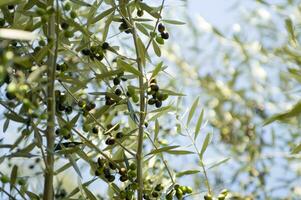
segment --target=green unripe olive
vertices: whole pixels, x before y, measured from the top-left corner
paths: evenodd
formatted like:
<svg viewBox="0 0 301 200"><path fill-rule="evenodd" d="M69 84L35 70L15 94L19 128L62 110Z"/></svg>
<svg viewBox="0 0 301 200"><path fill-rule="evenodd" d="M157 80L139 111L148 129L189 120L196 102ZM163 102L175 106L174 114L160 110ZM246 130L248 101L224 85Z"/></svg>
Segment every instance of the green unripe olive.
<svg viewBox="0 0 301 200"><path fill-rule="evenodd" d="M7 92L12 93L10 94L15 94L17 91L17 85L14 83L10 83L7 87Z"/></svg>
<svg viewBox="0 0 301 200"><path fill-rule="evenodd" d="M74 36L73 32L71 31L66 31L68 30L64 31L64 35L66 38L70 38Z"/></svg>
<svg viewBox="0 0 301 200"><path fill-rule="evenodd" d="M22 186L26 184L26 181L23 179L18 179L18 184Z"/></svg>
<svg viewBox="0 0 301 200"><path fill-rule="evenodd" d="M225 200L226 196L225 194L219 194L218 196L218 200Z"/></svg>
<svg viewBox="0 0 301 200"><path fill-rule="evenodd" d="M89 132L90 128L91 127L87 124L84 124L83 127L83 131L85 132Z"/></svg>
<svg viewBox="0 0 301 200"><path fill-rule="evenodd" d="M21 134L26 136L30 135L30 130L26 128L27 129L23 129Z"/></svg>
<svg viewBox="0 0 301 200"><path fill-rule="evenodd" d="M73 9L70 13L70 17L73 19L77 17L77 14Z"/></svg>
<svg viewBox="0 0 301 200"><path fill-rule="evenodd" d="M133 102L136 103L140 100L139 99L138 95L133 95L132 98Z"/></svg>
<svg viewBox="0 0 301 200"><path fill-rule="evenodd" d="M186 187L186 193L191 194L193 191L191 187Z"/></svg>
<svg viewBox="0 0 301 200"><path fill-rule="evenodd" d="M131 170L131 171L128 172L128 176L131 178L135 178L136 176L136 172Z"/></svg>
<svg viewBox="0 0 301 200"><path fill-rule="evenodd" d="M102 168L104 166L105 162L105 160L100 158L100 156L97 160L97 163L100 168Z"/></svg>
<svg viewBox="0 0 301 200"><path fill-rule="evenodd" d="M10 180L8 176L4 175L2 175L0 179L1 182L4 183L4 184L9 182Z"/></svg>
<svg viewBox="0 0 301 200"><path fill-rule="evenodd" d="M137 190L138 188L138 183L134 182L131 184L131 188L134 190Z"/></svg>
<svg viewBox="0 0 301 200"><path fill-rule="evenodd" d="M166 200L172 200L173 198L173 189L172 191L168 193L165 197Z"/></svg>
<svg viewBox="0 0 301 200"><path fill-rule="evenodd" d="M71 9L71 5L68 1L67 4L66 2L63 8L65 11L69 11Z"/></svg>
<svg viewBox="0 0 301 200"><path fill-rule="evenodd" d="M45 46L46 44L47 43L43 40L39 40L39 45L41 46Z"/></svg>
<svg viewBox="0 0 301 200"><path fill-rule="evenodd" d="M212 200L212 196L210 194L206 194L205 196L204 194L204 200Z"/></svg>
<svg viewBox="0 0 301 200"><path fill-rule="evenodd" d="M156 36L156 42L159 44L163 45L164 43L164 39L162 37Z"/></svg>
<svg viewBox="0 0 301 200"><path fill-rule="evenodd" d="M28 108L26 109L30 108L31 104L30 100L26 98L25 97L22 101L25 108Z"/></svg>
<svg viewBox="0 0 301 200"><path fill-rule="evenodd" d="M134 170L136 170L137 167L135 163L131 163L129 167L129 169Z"/></svg>
<svg viewBox="0 0 301 200"><path fill-rule="evenodd" d="M177 189L176 190L176 196L178 200L182 200L183 196L183 193L181 189L179 188Z"/></svg>
<svg viewBox="0 0 301 200"><path fill-rule="evenodd" d="M82 100L79 100L78 102L78 106L81 108L83 108L86 104L86 102Z"/></svg>
<svg viewBox="0 0 301 200"><path fill-rule="evenodd" d="M36 12L39 16L43 16L45 14L45 10L38 7L36 8Z"/></svg>

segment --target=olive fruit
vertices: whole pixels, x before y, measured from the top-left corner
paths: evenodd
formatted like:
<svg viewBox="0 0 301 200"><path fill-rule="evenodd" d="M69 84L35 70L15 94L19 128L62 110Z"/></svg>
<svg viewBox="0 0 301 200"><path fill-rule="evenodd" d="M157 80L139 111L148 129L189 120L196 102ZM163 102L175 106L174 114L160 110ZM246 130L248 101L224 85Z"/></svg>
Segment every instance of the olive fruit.
<svg viewBox="0 0 301 200"><path fill-rule="evenodd" d="M77 103L80 108L83 108L85 105L86 104L85 101L81 100L79 100L78 103Z"/></svg>
<svg viewBox="0 0 301 200"><path fill-rule="evenodd" d="M105 42L102 44L102 49L106 50L107 49L109 48L109 43Z"/></svg>
<svg viewBox="0 0 301 200"><path fill-rule="evenodd" d="M55 132L56 135L60 135L61 132L60 129L56 129Z"/></svg>
<svg viewBox="0 0 301 200"><path fill-rule="evenodd" d="M63 30L65 30L69 28L69 24L65 22L62 22L60 25Z"/></svg>
<svg viewBox="0 0 301 200"><path fill-rule="evenodd" d="M65 112L68 114L71 114L73 110L72 106L68 106L65 108Z"/></svg>
<svg viewBox="0 0 301 200"><path fill-rule="evenodd" d="M7 6L9 10L15 9L13 8L16 6L13 5L9 5Z"/></svg>
<svg viewBox="0 0 301 200"><path fill-rule="evenodd" d="M131 163L129 167L129 169L134 170L136 170L136 166L137 167L135 163Z"/></svg>
<svg viewBox="0 0 301 200"><path fill-rule="evenodd" d="M122 132L118 132L116 135L117 140L118 139L121 139L123 137L123 133Z"/></svg>
<svg viewBox="0 0 301 200"><path fill-rule="evenodd" d="M100 158L100 156L97 160L97 163L100 168L102 168L104 166L105 162L105 160Z"/></svg>
<svg viewBox="0 0 301 200"><path fill-rule="evenodd" d="M73 19L77 17L77 14L73 9L70 13L70 17Z"/></svg>
<svg viewBox="0 0 301 200"><path fill-rule="evenodd" d="M91 50L87 48L83 49L81 51L82 54L87 56L91 54Z"/></svg>
<svg viewBox="0 0 301 200"><path fill-rule="evenodd" d="M126 175L127 171L126 168L123 167L119 169L119 174L122 175Z"/></svg>
<svg viewBox="0 0 301 200"><path fill-rule="evenodd" d="M96 126L92 128L92 133L97 134L98 132L98 126L97 128Z"/></svg>
<svg viewBox="0 0 301 200"><path fill-rule="evenodd" d="M117 77L116 76L113 80L114 85L119 85L120 83L120 79Z"/></svg>
<svg viewBox="0 0 301 200"><path fill-rule="evenodd" d="M151 84L150 86L151 90L157 92L159 90L159 86L155 84Z"/></svg>
<svg viewBox="0 0 301 200"><path fill-rule="evenodd" d="M155 198L159 196L159 194L158 193L154 191L153 193L152 191L152 196L155 197Z"/></svg>
<svg viewBox="0 0 301 200"><path fill-rule="evenodd" d="M138 9L137 12L137 16L142 17L144 13L144 11L140 9Z"/></svg>
<svg viewBox="0 0 301 200"><path fill-rule="evenodd" d="M4 175L2 175L0 179L1 182L4 183L4 184L9 182L10 180L8 176Z"/></svg>
<svg viewBox="0 0 301 200"><path fill-rule="evenodd" d="M71 6L69 2L68 2L66 3L65 3L64 7L63 7L65 11L69 11L71 8Z"/></svg>
<svg viewBox="0 0 301 200"><path fill-rule="evenodd" d="M156 191L160 191L164 188L160 185L162 184L157 184L159 185L156 185L155 189Z"/></svg>
<svg viewBox="0 0 301 200"><path fill-rule="evenodd" d="M125 175L121 175L123 176L120 176L120 181L123 182L127 181L128 179L129 178Z"/></svg>
<svg viewBox="0 0 301 200"><path fill-rule="evenodd" d="M164 39L161 37L157 36L156 38L156 42L159 44L163 45L164 43Z"/></svg>
<svg viewBox="0 0 301 200"><path fill-rule="evenodd" d="M115 180L115 176L113 175L109 175L111 176L106 177L108 182L113 182Z"/></svg>
<svg viewBox="0 0 301 200"><path fill-rule="evenodd" d="M118 87L115 91L115 93L118 97L119 96L123 93L122 92Z"/></svg>
<svg viewBox="0 0 301 200"><path fill-rule="evenodd" d="M212 196L210 194L206 194L205 196L204 194L204 200L212 200Z"/></svg>
<svg viewBox="0 0 301 200"><path fill-rule="evenodd" d="M169 33L167 32L163 32L162 34L161 32L161 37L165 40L169 39Z"/></svg>
<svg viewBox="0 0 301 200"><path fill-rule="evenodd" d="M151 105L153 105L157 102L156 99L152 98L148 100L148 104Z"/></svg>
<svg viewBox="0 0 301 200"><path fill-rule="evenodd" d="M66 107L62 104L60 103L57 105L58 111L64 111Z"/></svg>
<svg viewBox="0 0 301 200"><path fill-rule="evenodd" d="M115 143L115 139L113 138L109 138L104 142L108 145L114 145Z"/></svg>
<svg viewBox="0 0 301 200"><path fill-rule="evenodd" d="M165 197L166 200L172 200L173 198L173 189L172 191L168 193Z"/></svg>
<svg viewBox="0 0 301 200"><path fill-rule="evenodd" d="M176 190L176 197L179 199L177 200L182 200L183 196L183 193L181 189L179 188L177 189Z"/></svg>
<svg viewBox="0 0 301 200"><path fill-rule="evenodd" d="M117 168L115 164L111 162L109 164L110 169L115 170Z"/></svg>
<svg viewBox="0 0 301 200"><path fill-rule="evenodd" d="M157 100L155 104L156 108L160 108L162 105L162 101Z"/></svg>
<svg viewBox="0 0 301 200"><path fill-rule="evenodd" d="M161 22L158 26L158 30L161 34L162 33L165 31L165 27Z"/></svg>

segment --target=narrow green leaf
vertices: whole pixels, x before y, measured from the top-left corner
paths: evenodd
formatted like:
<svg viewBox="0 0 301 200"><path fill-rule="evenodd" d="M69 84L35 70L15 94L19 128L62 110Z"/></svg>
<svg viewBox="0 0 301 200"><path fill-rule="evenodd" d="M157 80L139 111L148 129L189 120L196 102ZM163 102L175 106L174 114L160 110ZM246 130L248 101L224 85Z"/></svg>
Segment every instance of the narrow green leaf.
<svg viewBox="0 0 301 200"><path fill-rule="evenodd" d="M158 19L159 18L161 18L160 13L159 15L158 10L152 7L151 7L144 3L140 2L139 4L141 8L147 12L154 17Z"/></svg>
<svg viewBox="0 0 301 200"><path fill-rule="evenodd" d="M113 6L112 8L110 8L101 13L94 18L91 22L91 24L93 24L101 20L105 17L111 14L115 9Z"/></svg>
<svg viewBox="0 0 301 200"><path fill-rule="evenodd" d="M160 127L159 124L158 120L156 118L155 123L154 137L154 142L156 142L159 132Z"/></svg>
<svg viewBox="0 0 301 200"><path fill-rule="evenodd" d="M206 137L203 143L201 151L199 155L200 159L202 160L203 159L203 155L207 148L209 143L210 143L211 135L211 133L208 133L206 136Z"/></svg>
<svg viewBox="0 0 301 200"><path fill-rule="evenodd" d="M229 158L225 158L227 159L224 159L210 166L208 169L211 169L220 165L228 161L229 160L231 159Z"/></svg>
<svg viewBox="0 0 301 200"><path fill-rule="evenodd" d="M196 174L200 172L199 170L185 170L187 171L183 171L176 174L176 177L180 178L180 177L188 175Z"/></svg>
<svg viewBox="0 0 301 200"><path fill-rule="evenodd" d="M167 152L169 150L174 149L180 147L178 146L167 146L165 147L159 148L152 151L146 155L146 156L154 154L162 153L163 152Z"/></svg>
<svg viewBox="0 0 301 200"><path fill-rule="evenodd" d="M107 36L109 31L110 25L113 19L114 15L114 13L112 13L107 19L105 23L104 31L103 32L103 36L102 40L105 41L106 41Z"/></svg>
<svg viewBox="0 0 301 200"><path fill-rule="evenodd" d="M152 40L152 46L155 53L158 57L161 57L161 50L156 41L154 40Z"/></svg>
<svg viewBox="0 0 301 200"><path fill-rule="evenodd" d="M90 200L97 200L97 199L91 191L85 186L83 186L84 192L85 190L86 197Z"/></svg>
<svg viewBox="0 0 301 200"><path fill-rule="evenodd" d="M146 64L146 49L140 37L138 37L137 42L138 49L139 55L139 57L141 60L142 65L145 66Z"/></svg>
<svg viewBox="0 0 301 200"><path fill-rule="evenodd" d="M203 121L204 109L202 109L202 110L199 117L196 125L195 130L194 140L196 140L201 128L202 122Z"/></svg>
<svg viewBox="0 0 301 200"><path fill-rule="evenodd" d="M81 5L79 6L84 6L91 7L92 5L83 1L79 0L69 0L76 4Z"/></svg>
<svg viewBox="0 0 301 200"><path fill-rule="evenodd" d="M10 179L10 189L11 191L16 182L18 170L18 166L16 165L14 165L11 172Z"/></svg>
<svg viewBox="0 0 301 200"><path fill-rule="evenodd" d="M188 116L186 125L188 126L193 116L198 105L199 100L199 96L197 99L196 98L190 109Z"/></svg>
<svg viewBox="0 0 301 200"><path fill-rule="evenodd" d="M125 71L129 72L138 76L141 76L142 75L140 71L132 66L132 65L129 64L120 59L117 59L117 65L123 69Z"/></svg>
<svg viewBox="0 0 301 200"><path fill-rule="evenodd" d="M161 70L163 66L163 62L161 61L162 62L158 63L152 73L151 78L152 79L156 77L159 73Z"/></svg>
<svg viewBox="0 0 301 200"><path fill-rule="evenodd" d="M298 154L301 150L301 144L297 145L292 151L291 154Z"/></svg>
<svg viewBox="0 0 301 200"><path fill-rule="evenodd" d="M172 20L164 19L166 20L161 20L164 22L170 24L179 25L183 25L186 23L181 21L176 20Z"/></svg>
<svg viewBox="0 0 301 200"><path fill-rule="evenodd" d="M296 42L296 39L294 31L293 23L291 19L290 18L286 18L288 19L285 19L285 25L287 30L289 34L291 39L295 42Z"/></svg>
<svg viewBox="0 0 301 200"><path fill-rule="evenodd" d="M169 150L165 152L168 152L166 153L177 155L184 155L191 154L195 154L195 152L184 150Z"/></svg>

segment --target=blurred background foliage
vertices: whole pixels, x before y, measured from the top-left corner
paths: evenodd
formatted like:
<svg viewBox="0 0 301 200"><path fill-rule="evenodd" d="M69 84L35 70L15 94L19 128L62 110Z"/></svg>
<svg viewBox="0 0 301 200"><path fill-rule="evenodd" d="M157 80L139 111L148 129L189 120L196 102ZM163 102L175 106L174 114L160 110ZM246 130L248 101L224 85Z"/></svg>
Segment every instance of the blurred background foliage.
<svg viewBox="0 0 301 200"><path fill-rule="evenodd" d="M158 62L162 57L168 67L165 72L158 80L168 88L187 95L170 100L178 105L177 110L165 110L169 117L159 120L162 129L159 143L179 144L186 145L187 149L192 149L191 142L186 136L187 127L180 121L186 115L196 97L199 97L198 111L204 109L204 122L200 135L201 140L197 141L196 146L201 147L203 140L208 132L213 133L212 140L204 157L211 186L215 194L226 188L233 193L231 199L301 199L301 190L300 145L300 119L301 108L300 104L301 60L300 38L301 18L301 2L296 0L259 0L233 1L233 5L228 10L229 14L234 13L237 18L235 24L227 24L221 27L210 24L205 18L191 11L193 7L202 6L202 1L189 0L183 1L166 1L164 17L182 21L187 24L177 26L165 24L170 34L170 41L161 46L162 55ZM179 177L179 181L184 184L188 183L197 192L185 199L200 199L205 191L205 182L203 173ZM171 160L170 164L178 172L195 168L200 163L191 155L172 160L173 157L165 156ZM74 185L73 177L62 178L64 185ZM122 46L128 47L123 39L118 37L117 42ZM230 158L214 168L209 169L214 163ZM94 82L92 86L95 90L101 86ZM151 4L158 5L159 1L145 1ZM149 163L150 168L156 165L155 160ZM196 125L198 119L193 117L192 124ZM107 123L114 120L108 116ZM68 55L72 58L72 53L66 50ZM97 191L97 186L93 186L93 191ZM162 163L158 168L163 170ZM82 74L88 73L83 70Z"/></svg>

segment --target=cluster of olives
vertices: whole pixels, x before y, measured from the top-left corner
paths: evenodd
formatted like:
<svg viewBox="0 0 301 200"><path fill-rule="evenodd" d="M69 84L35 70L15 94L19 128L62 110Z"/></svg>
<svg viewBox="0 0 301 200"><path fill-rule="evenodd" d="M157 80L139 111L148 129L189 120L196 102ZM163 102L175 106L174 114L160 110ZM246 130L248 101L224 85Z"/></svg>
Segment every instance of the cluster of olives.
<svg viewBox="0 0 301 200"><path fill-rule="evenodd" d="M116 138L117 140L123 138L124 136L123 132L117 130L119 130L119 127L121 126L118 125L114 127L113 131L118 131L116 134L115 133L115 137L111 136L106 139L105 144L108 145L114 145L116 142ZM111 125L110 123L107 127L108 130L112 129L113 127L112 123ZM112 133L109 134L112 135Z"/></svg>
<svg viewBox="0 0 301 200"><path fill-rule="evenodd" d="M157 84L156 79L152 79L150 82L150 85L147 91L147 94L153 96L148 100L148 104L150 105L154 105L157 107L155 108L160 108L162 106L162 102L168 98L168 95L160 92L159 90L159 86Z"/></svg>
<svg viewBox="0 0 301 200"><path fill-rule="evenodd" d="M94 110L92 109L96 108L96 104L94 102L90 102L86 100L81 99L81 101L80 99L77 103L79 107L83 112L83 113L85 117L87 115L89 111Z"/></svg>
<svg viewBox="0 0 301 200"><path fill-rule="evenodd" d="M158 28L158 31L160 34L161 35L156 37L156 41L160 44L164 44L164 40L170 39L169 38L169 33L165 31L165 26L161 23L160 23L157 28Z"/></svg>
<svg viewBox="0 0 301 200"><path fill-rule="evenodd" d="M95 60L95 59L99 61L101 61L104 57L104 53L107 49L111 48L110 47L109 43L105 42L102 45L92 46L89 48L85 48L81 50L81 53L86 56L88 56L92 59L90 60Z"/></svg>
<svg viewBox="0 0 301 200"><path fill-rule="evenodd" d="M191 194L192 192L192 188L187 186L180 186L179 184L175 184L177 185L174 185L174 187L165 197L166 200L173 200L173 196L175 195L178 200L182 200L183 199L183 195L187 194Z"/></svg>
<svg viewBox="0 0 301 200"><path fill-rule="evenodd" d="M161 184L157 184L150 192L146 193L146 191L143 195L143 197L145 200L149 200L153 199L150 197L157 198L161 195L161 191L162 192L164 188Z"/></svg>
<svg viewBox="0 0 301 200"><path fill-rule="evenodd" d="M97 168L95 171L95 175L98 176L99 176L103 175L105 179L109 182L111 182L115 181L115 177L118 172L119 176L119 180L122 182L125 182L129 180L132 182L134 182L136 177L136 165L135 163L131 163L128 168L128 169L124 167L118 167L115 163L105 160L107 159L102 158L98 158L97 163Z"/></svg>
<svg viewBox="0 0 301 200"><path fill-rule="evenodd" d="M71 138L71 128L67 125L63 126L60 130L60 128L56 129L55 133L57 134L55 135L61 136L65 139L67 140Z"/></svg>
<svg viewBox="0 0 301 200"><path fill-rule="evenodd" d="M123 19L121 19L122 23L120 24L119 29L122 33L123 31L128 34L132 32L132 31L127 22L127 20Z"/></svg>
<svg viewBox="0 0 301 200"><path fill-rule="evenodd" d="M55 94L56 106L56 110L59 112L64 112L69 115L70 114L71 114L73 110L72 106L68 105L67 106L66 99L66 94L61 92L60 90L55 90Z"/></svg>
<svg viewBox="0 0 301 200"><path fill-rule="evenodd" d="M72 10L72 6L71 6L70 2L66 2L63 7L63 9L67 12L71 12L69 14L72 19L75 19L77 16L77 14L75 10Z"/></svg>

